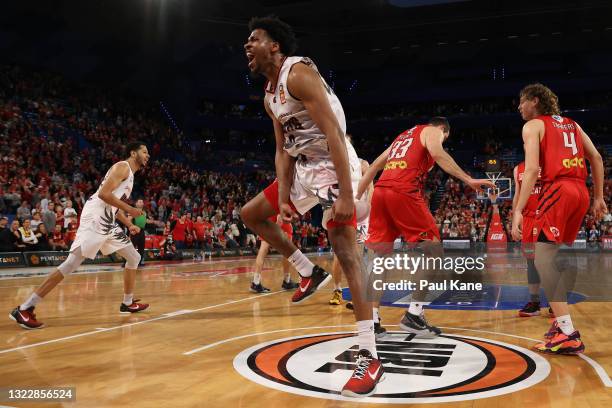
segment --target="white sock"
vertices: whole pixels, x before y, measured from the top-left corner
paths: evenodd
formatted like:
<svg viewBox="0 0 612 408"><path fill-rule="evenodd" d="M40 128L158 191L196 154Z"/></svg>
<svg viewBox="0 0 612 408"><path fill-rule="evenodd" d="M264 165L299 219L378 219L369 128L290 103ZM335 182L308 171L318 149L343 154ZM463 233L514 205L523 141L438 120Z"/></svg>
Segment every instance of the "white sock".
<svg viewBox="0 0 612 408"><path fill-rule="evenodd" d="M131 305L133 302L133 294L124 294L123 298L123 302L121 302L127 306Z"/></svg>
<svg viewBox="0 0 612 408"><path fill-rule="evenodd" d="M374 324L373 320L364 320L362 321L357 321L358 337L358 344L359 350L366 349L371 353L374 358L377 358L376 346L374 328Z"/></svg>
<svg viewBox="0 0 612 408"><path fill-rule="evenodd" d="M255 272L253 276L253 282L256 286L257 285L261 283L261 274L256 272Z"/></svg>
<svg viewBox="0 0 612 408"><path fill-rule="evenodd" d="M312 271L315 265L298 249L292 255L288 257L288 260L301 276L305 277L309 277L312 275Z"/></svg>
<svg viewBox="0 0 612 408"><path fill-rule="evenodd" d="M291 277L290 274L286 274L284 280L285 283L289 283L291 281Z"/></svg>
<svg viewBox="0 0 612 408"><path fill-rule="evenodd" d="M410 303L409 309L409 313L415 315L419 316L424 313L423 312L423 306L430 304L432 302L422 302L414 301Z"/></svg>
<svg viewBox="0 0 612 408"><path fill-rule="evenodd" d="M560 329L561 329L564 334L569 335L573 333L575 331L570 315L568 314L569 315L565 315L557 317L556 320Z"/></svg>
<svg viewBox="0 0 612 408"><path fill-rule="evenodd" d="M373 310L373 319L374 323L380 323L379 312L379 311L378 307L374 307Z"/></svg>
<svg viewBox="0 0 612 408"><path fill-rule="evenodd" d="M341 283L337 283L339 284L334 284L334 290L336 290L341 291L342 289Z"/></svg>
<svg viewBox="0 0 612 408"><path fill-rule="evenodd" d="M35 306L43 299L35 293L32 293L28 299L21 306L20 304L19 310L25 310L33 306Z"/></svg>

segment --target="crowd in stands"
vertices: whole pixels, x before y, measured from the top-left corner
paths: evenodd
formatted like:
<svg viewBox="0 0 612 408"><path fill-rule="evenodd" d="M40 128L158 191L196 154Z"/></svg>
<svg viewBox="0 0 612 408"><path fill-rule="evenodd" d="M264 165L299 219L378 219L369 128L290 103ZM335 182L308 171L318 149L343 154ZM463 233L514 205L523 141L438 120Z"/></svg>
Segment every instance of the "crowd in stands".
<svg viewBox="0 0 612 408"><path fill-rule="evenodd" d="M64 250L70 247L75 235L79 216L88 197L95 192L107 168L127 155L121 148L126 142L139 139L147 142L152 158L147 168L136 176L132 199L142 198L148 219L147 233L164 237L160 245L172 244L176 247L209 249L254 246L257 239L239 218L241 207L273 180L274 174L269 170L222 172L201 169L194 164L214 155L211 146L202 142L195 150L180 131L164 125L160 115L145 107L139 107L124 99L100 91L70 84L54 74L36 72L13 66L0 66L0 214L8 216L0 219L0 251L49 250ZM476 200L463 184L445 176L439 168L431 172L425 188L425 199L435 202L435 217L443 237L469 237L475 241L483 241L488 219L488 205L486 200ZM294 225L294 240L299 247L328 247L326 234L309 213ZM597 223L587 216L583 233L589 238L598 239L610 232L610 221ZM499 152L500 147L492 136L482 152ZM223 111L228 115L249 114L247 107ZM366 146L373 150L368 155L375 157L382 148L380 142ZM612 196L612 187L608 179L606 186L606 196L609 204ZM507 202L501 206L502 219L509 220ZM208 104L206 110L212 114L219 114L215 105ZM612 169L611 157L606 157L607 175ZM511 166L507 164L503 171L511 171ZM235 165L245 158L237 157Z"/></svg>

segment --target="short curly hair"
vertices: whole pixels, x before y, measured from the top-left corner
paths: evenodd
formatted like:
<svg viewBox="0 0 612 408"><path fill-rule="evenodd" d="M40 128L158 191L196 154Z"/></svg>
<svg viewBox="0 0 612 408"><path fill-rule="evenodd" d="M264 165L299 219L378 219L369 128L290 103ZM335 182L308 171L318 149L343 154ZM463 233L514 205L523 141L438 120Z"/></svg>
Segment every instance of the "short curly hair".
<svg viewBox="0 0 612 408"><path fill-rule="evenodd" d="M271 15L264 17L253 17L249 23L249 30L252 31L256 29L261 29L265 31L272 40L279 43L281 52L283 55L292 56L295 52L297 48L297 41L295 35L291 26L279 19L277 16Z"/></svg>
<svg viewBox="0 0 612 408"><path fill-rule="evenodd" d="M542 115L560 115L561 113L559 105L558 97L551 89L540 83L526 85L520 92L520 98L524 97L532 101L536 96L539 100L537 107L538 112Z"/></svg>

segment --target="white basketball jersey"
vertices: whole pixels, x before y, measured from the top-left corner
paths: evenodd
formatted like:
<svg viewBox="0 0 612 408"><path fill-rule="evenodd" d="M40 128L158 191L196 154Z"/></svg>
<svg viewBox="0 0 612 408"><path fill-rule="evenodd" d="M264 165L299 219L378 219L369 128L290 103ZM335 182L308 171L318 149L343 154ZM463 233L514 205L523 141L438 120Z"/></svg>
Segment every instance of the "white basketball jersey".
<svg viewBox="0 0 612 408"><path fill-rule="evenodd" d="M111 169L109 169L98 189L87 201L84 206L81 217L81 225L84 221L88 221L93 218L104 217L109 223L112 216L112 222L114 222L114 218L118 208L111 206L102 200L98 195L102 187L108 178ZM129 198L133 189L134 175L127 161L123 161L118 163L125 163L129 169L129 176L124 180L120 184L112 193L116 198L121 199Z"/></svg>
<svg viewBox="0 0 612 408"><path fill-rule="evenodd" d="M278 74L278 80L275 88L269 81L266 85L265 101L275 118L281 123L285 140L284 149L293 157L303 155L310 159L329 158L330 155L326 137L311 118L303 103L291 95L287 86L287 78L292 66L297 63L303 63L312 68L318 73L316 66L310 58L296 56L284 58ZM346 133L346 122L343 109L338 98L321 76L322 83L326 90L330 105L344 134Z"/></svg>

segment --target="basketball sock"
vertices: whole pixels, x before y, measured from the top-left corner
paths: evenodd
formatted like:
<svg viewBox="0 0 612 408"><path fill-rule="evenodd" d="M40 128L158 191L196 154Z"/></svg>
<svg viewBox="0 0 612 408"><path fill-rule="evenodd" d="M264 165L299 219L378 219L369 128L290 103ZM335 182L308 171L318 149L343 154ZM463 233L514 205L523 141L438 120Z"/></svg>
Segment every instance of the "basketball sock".
<svg viewBox="0 0 612 408"><path fill-rule="evenodd" d="M373 319L374 323L380 323L379 312L379 311L378 307L374 307L373 310Z"/></svg>
<svg viewBox="0 0 612 408"><path fill-rule="evenodd" d="M410 314L419 316L424 313L423 312L423 306L430 304L430 302L418 302L412 301L414 302L411 302L408 310Z"/></svg>
<svg viewBox="0 0 612 408"><path fill-rule="evenodd" d="M291 277L289 273L287 273L286 275L285 273L284 281L285 283L289 283L291 281Z"/></svg>
<svg viewBox="0 0 612 408"><path fill-rule="evenodd" d="M25 310L33 306L35 306L43 299L35 293L32 293L28 299L21 306L20 304L19 310Z"/></svg>
<svg viewBox="0 0 612 408"><path fill-rule="evenodd" d="M559 327L565 335L569 335L573 333L575 331L570 315L568 314L569 315L564 315L556 318Z"/></svg>
<svg viewBox="0 0 612 408"><path fill-rule="evenodd" d="M288 260L301 276L306 277L311 277L314 265L298 248L293 254L288 257Z"/></svg>
<svg viewBox="0 0 612 408"><path fill-rule="evenodd" d="M341 291L342 289L341 283L337 283L339 284L334 284L334 290Z"/></svg>
<svg viewBox="0 0 612 408"><path fill-rule="evenodd" d="M365 320L361 321L357 321L358 337L358 346L359 350L366 349L371 353L374 358L378 358L376 350L376 345L374 329L374 324L373 320Z"/></svg>
<svg viewBox="0 0 612 408"><path fill-rule="evenodd" d="M530 294L530 301L533 302L540 303L540 297L539 293L537 294Z"/></svg>
<svg viewBox="0 0 612 408"><path fill-rule="evenodd" d="M127 306L131 305L133 302L133 294L124 294L123 298L123 302L121 302Z"/></svg>
<svg viewBox="0 0 612 408"><path fill-rule="evenodd" d="M253 282L256 286L257 285L261 283L261 274L256 272L255 272L253 276Z"/></svg>

